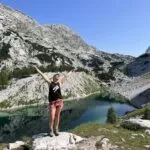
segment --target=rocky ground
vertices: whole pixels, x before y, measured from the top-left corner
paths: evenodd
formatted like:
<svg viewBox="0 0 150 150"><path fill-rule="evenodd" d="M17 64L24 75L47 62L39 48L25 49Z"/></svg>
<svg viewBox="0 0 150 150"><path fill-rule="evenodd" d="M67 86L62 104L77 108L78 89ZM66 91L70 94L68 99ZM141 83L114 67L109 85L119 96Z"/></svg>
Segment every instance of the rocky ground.
<svg viewBox="0 0 150 150"><path fill-rule="evenodd" d="M5 150L10 149L10 150L22 148L22 149L26 147L26 149L30 149L32 148L35 150L63 150L84 150L104 150L115 149L113 150L120 148L116 145L113 145L111 144L109 139L104 136L91 137L87 138L83 138L74 134L67 132L60 132L60 134L59 136L51 137L46 133L42 133L38 135L34 135L32 138L32 147L31 145L27 145L25 142L21 141L17 141L14 143L9 143L9 145L5 148L4 148Z"/></svg>
<svg viewBox="0 0 150 150"><path fill-rule="evenodd" d="M37 134L33 136L28 136L21 138L20 137L20 141L14 141L1 144L0 143L0 148L4 150L9 150L7 149L15 150L13 149L18 150L22 149L27 150L51 150L55 149L60 150L62 149L67 150L110 150L128 150L126 149L133 150L148 150L150 147L150 120L142 119L143 118L144 110L150 107L147 107L149 106L133 111L122 118L115 124L97 124L89 123L80 125L77 127L68 131L62 131L59 136L50 137L49 138L48 133L43 133Z"/></svg>
<svg viewBox="0 0 150 150"><path fill-rule="evenodd" d="M105 124L107 125L93 124L86 124L78 127L74 129L70 132L60 132L59 136L50 137L49 138L48 133L43 133L36 135L35 135L31 138L27 137L25 141L17 141L13 143L5 144L3 144L3 148L6 150L8 149L13 150L25 149L44 150L54 150L52 149L61 150L113 150L124 150L128 149L135 150L148 150L150 147L150 130L148 129L138 131L134 131L128 130L123 128L118 125L111 125ZM149 123L150 125L150 120Z"/></svg>

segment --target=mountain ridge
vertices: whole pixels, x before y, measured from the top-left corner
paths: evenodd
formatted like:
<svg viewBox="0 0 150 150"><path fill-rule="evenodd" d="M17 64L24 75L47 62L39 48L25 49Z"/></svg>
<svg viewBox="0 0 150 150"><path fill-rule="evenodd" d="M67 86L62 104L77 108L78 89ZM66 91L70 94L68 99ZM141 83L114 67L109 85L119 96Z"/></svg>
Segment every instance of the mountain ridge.
<svg viewBox="0 0 150 150"><path fill-rule="evenodd" d="M31 67L30 63L35 63L43 72L47 72L51 75L54 72L61 72L68 71L74 68L81 72L85 72L89 74L88 80L93 80L92 86L95 81L99 81L99 83L94 85L94 90L102 87L99 85L105 85L108 89L113 87L115 84L119 85L123 85L124 82L130 82L135 68L134 62L138 62L140 58L135 58L131 56L119 54L110 54L99 50L93 46L89 45L77 34L68 27L64 25L41 25L29 16L23 14L18 11L0 4L0 67L1 73L4 69L8 75L9 81L7 89L2 89L0 92L3 95L10 86L13 80L19 81L22 78L26 78L25 80L28 82L27 77L32 75L36 73ZM81 79L77 79L80 83L82 79L86 82L84 73L78 77ZM83 84L79 87L77 82L74 86L83 89L84 89L85 84ZM29 94L26 98L30 100L33 98ZM141 57L141 62L145 61L145 57ZM72 86L67 85L69 86L67 90L70 91ZM24 92L30 92L27 87ZM7 95L8 99L12 98L11 95ZM120 86L115 86L123 89L125 87ZM145 74L149 68L147 66ZM31 83L26 83L28 87ZM21 98L24 93L20 93ZM42 93L39 97L43 98ZM10 90L16 87L12 86ZM37 92L36 88L33 94ZM142 63L142 67L146 64ZM18 92L16 90L15 96ZM76 87L74 91L77 91ZM120 91L117 88L116 91ZM19 102L19 97L17 99ZM87 83L90 85L90 82ZM77 73L75 76L79 74ZM43 91L39 91L39 93Z"/></svg>

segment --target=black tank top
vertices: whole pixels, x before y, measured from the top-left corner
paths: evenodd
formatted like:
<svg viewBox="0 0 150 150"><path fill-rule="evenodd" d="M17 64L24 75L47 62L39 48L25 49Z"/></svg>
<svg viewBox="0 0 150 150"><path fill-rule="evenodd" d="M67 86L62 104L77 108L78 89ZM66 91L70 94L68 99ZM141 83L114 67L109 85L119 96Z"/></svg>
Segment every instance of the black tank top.
<svg viewBox="0 0 150 150"><path fill-rule="evenodd" d="M48 99L49 97L49 102L54 101L58 99L62 99L61 91L59 82L54 83L56 82L51 82L49 85L49 92Z"/></svg>

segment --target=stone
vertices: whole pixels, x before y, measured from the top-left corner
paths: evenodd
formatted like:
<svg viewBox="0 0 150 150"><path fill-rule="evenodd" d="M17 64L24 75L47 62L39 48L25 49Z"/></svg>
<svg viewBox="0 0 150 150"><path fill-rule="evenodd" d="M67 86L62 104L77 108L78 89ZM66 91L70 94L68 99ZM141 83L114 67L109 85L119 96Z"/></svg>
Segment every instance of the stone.
<svg viewBox="0 0 150 150"><path fill-rule="evenodd" d="M150 120L138 119L134 118L130 118L130 119L123 121L125 122L129 122L133 124L136 124L144 128L150 128Z"/></svg>
<svg viewBox="0 0 150 150"><path fill-rule="evenodd" d="M17 141L14 143L9 143L9 149L11 150L19 148L24 145L25 145L25 142L21 141Z"/></svg>
<svg viewBox="0 0 150 150"><path fill-rule="evenodd" d="M75 144L85 139L81 137L73 134L71 133L64 132L60 132L60 135L58 136L51 137L47 135L49 134L43 133L38 135L34 135L33 138L33 146L34 150L39 150L44 149L51 150L56 149L61 150L61 149L65 150L72 149L72 150L76 148L76 145Z"/></svg>
<svg viewBox="0 0 150 150"><path fill-rule="evenodd" d="M117 145L113 145L111 144L109 139L105 137L102 138L102 139L96 142L96 147L99 149L104 150L108 150L113 149L114 150L118 149L118 146Z"/></svg>
<svg viewBox="0 0 150 150"><path fill-rule="evenodd" d="M107 138L103 138L100 142L102 146L103 150L108 144L109 142L109 139Z"/></svg>
<svg viewBox="0 0 150 150"><path fill-rule="evenodd" d="M145 132L146 134L150 135L150 130L148 129L146 129Z"/></svg>
<svg viewBox="0 0 150 150"><path fill-rule="evenodd" d="M32 145L25 145L27 144L21 141L17 141L14 143L10 143L9 145L9 149L11 150L15 149L24 148L38 150L118 150L119 147L117 145L111 144L110 140L106 137L102 135L100 136L92 136L87 138L83 138L69 132L60 132L60 135L58 136L51 137L47 134L49 133L42 133L32 136Z"/></svg>
<svg viewBox="0 0 150 150"><path fill-rule="evenodd" d="M146 137L142 134L131 134L133 138L137 137L138 136L145 138Z"/></svg>
<svg viewBox="0 0 150 150"><path fill-rule="evenodd" d="M143 146L147 149L150 149L150 145L145 145Z"/></svg>
<svg viewBox="0 0 150 150"><path fill-rule="evenodd" d="M123 138L120 139L124 142L125 142L125 139Z"/></svg>
<svg viewBox="0 0 150 150"><path fill-rule="evenodd" d="M114 133L118 133L118 131L117 130L113 130L110 132Z"/></svg>

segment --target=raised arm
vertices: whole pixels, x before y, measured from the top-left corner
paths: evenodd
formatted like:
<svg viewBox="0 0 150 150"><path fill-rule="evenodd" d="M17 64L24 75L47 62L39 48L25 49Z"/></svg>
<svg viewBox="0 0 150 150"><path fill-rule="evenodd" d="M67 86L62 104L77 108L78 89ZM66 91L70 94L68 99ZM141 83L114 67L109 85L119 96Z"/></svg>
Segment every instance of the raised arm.
<svg viewBox="0 0 150 150"><path fill-rule="evenodd" d="M32 65L43 78L46 82L51 83L51 80L42 72L36 67L38 66Z"/></svg>
<svg viewBox="0 0 150 150"><path fill-rule="evenodd" d="M65 76L60 77L59 82L62 86L63 85L65 80L66 80L66 78L70 76L72 74L74 70L69 71Z"/></svg>

